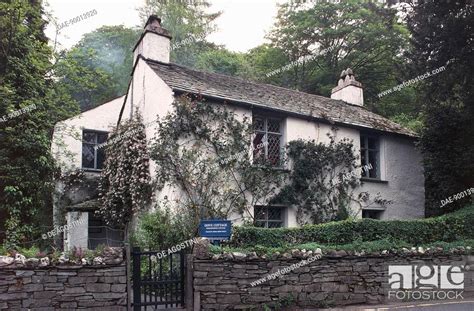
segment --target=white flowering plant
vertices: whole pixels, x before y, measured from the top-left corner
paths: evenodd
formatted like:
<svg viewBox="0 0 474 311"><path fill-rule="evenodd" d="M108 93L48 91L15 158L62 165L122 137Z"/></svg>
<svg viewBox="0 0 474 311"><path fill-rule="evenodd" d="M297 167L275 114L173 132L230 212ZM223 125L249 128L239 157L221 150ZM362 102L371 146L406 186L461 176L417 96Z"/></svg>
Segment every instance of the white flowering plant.
<svg viewBox="0 0 474 311"><path fill-rule="evenodd" d="M145 127L138 112L134 117L120 125L111 136L112 143L107 145L106 150L106 158L101 175L99 187L99 196L101 203L99 208L96 213L101 216L106 223L118 227L125 227L139 211L144 210L148 207L151 201L152 192L151 179L149 168L149 157L146 142ZM134 131L136 135L123 135L130 131ZM113 140L114 137L121 137L121 139Z"/></svg>

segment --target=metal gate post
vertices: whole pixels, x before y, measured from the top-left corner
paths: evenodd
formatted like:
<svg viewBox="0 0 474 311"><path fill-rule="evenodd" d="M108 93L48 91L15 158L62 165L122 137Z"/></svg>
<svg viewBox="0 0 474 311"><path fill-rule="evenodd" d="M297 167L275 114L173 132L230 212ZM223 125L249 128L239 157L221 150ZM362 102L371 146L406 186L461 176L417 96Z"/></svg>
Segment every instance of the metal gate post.
<svg viewBox="0 0 474 311"><path fill-rule="evenodd" d="M181 306L184 306L185 304L185 262L185 256L184 251L181 251L180 254L180 267L181 287L180 289L181 293Z"/></svg>
<svg viewBox="0 0 474 311"><path fill-rule="evenodd" d="M140 311L141 309L141 267L140 248L138 247L134 247L133 250L132 254L133 262L133 310L136 311Z"/></svg>

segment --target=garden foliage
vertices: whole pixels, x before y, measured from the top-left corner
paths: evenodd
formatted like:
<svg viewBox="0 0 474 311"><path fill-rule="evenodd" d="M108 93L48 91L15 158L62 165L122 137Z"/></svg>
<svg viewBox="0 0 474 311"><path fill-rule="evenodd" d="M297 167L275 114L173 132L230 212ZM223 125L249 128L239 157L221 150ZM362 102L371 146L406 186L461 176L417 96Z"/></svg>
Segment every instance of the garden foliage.
<svg viewBox="0 0 474 311"><path fill-rule="evenodd" d="M414 244L425 244L440 241L448 242L465 239L474 239L474 204L463 210L437 217L415 220L390 220L384 221L369 219L356 220L352 219L316 225L309 225L298 228L287 228L267 229L252 227L235 227L231 243L232 246L246 247L259 245L269 247L279 247L312 242L324 244L347 244L357 241L372 241L395 238L401 241Z"/></svg>

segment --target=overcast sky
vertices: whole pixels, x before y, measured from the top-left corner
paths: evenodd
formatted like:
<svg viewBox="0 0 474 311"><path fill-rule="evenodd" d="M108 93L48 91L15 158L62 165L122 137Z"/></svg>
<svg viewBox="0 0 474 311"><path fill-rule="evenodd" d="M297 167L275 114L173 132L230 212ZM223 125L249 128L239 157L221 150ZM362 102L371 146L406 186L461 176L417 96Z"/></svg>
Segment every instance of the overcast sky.
<svg viewBox="0 0 474 311"><path fill-rule="evenodd" d="M285 0L209 0L212 4L211 12L219 11L223 12L216 22L218 30L207 38L208 40L217 44L223 44L230 50L244 52L263 43L265 34L270 30L277 12L277 3ZM90 32L104 25L124 25L129 27L142 26L136 9L144 4L145 0L49 0L49 9L60 23L95 9L98 14L62 29L57 39L62 48L69 48L80 40L83 34ZM55 27L50 25L45 33L54 40Z"/></svg>

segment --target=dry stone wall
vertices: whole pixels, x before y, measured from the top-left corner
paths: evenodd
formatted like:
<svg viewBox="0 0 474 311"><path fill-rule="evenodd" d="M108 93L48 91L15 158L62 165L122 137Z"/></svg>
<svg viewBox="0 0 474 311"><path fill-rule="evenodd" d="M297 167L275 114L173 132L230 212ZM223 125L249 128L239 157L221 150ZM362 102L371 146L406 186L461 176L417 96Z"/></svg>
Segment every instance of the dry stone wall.
<svg viewBox="0 0 474 311"><path fill-rule="evenodd" d="M345 251L343 255L325 255L320 259L295 269L288 273L254 286L253 282L292 265L301 262L303 258L296 258L290 254L276 258L263 258L256 256L245 256L240 253L219 255L206 259L199 259L195 257L193 265L193 278L195 310L263 310L265 305L271 309L278 307L291 306L288 310L296 310L296 308L310 308L340 306L354 304L375 304L387 302L388 284L388 265L413 265L420 264L445 265L474 264L474 257L463 254L405 254L349 255ZM468 274L465 281L464 298L474 296L472 274ZM201 254L200 258L206 257Z"/></svg>
<svg viewBox="0 0 474 311"><path fill-rule="evenodd" d="M127 299L126 288L126 268L123 264L116 266L84 267L49 267L42 269L30 269L4 268L0 269L0 310L75 310L79 309L96 310L126 310Z"/></svg>

